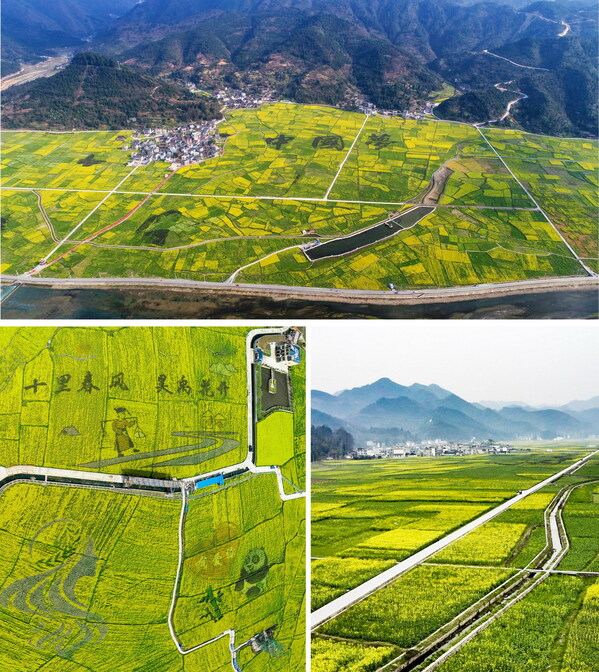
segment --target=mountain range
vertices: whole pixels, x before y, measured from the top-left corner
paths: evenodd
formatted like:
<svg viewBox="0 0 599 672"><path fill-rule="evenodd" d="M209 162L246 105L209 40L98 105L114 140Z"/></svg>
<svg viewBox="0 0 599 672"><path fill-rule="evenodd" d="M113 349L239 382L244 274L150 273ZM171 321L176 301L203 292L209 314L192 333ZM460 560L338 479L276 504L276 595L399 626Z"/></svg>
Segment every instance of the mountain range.
<svg viewBox="0 0 599 672"><path fill-rule="evenodd" d="M447 90L450 99L436 107L438 117L476 122L500 115L512 94L499 91L494 84L510 81L509 88L525 93L503 125L516 125L532 131L560 135L596 135L597 122L597 0L563 0L537 2L460 0L144 0L140 2L104 0L5 0L3 4L3 63L12 70L18 61L45 54L53 47L91 48L148 74L211 91L225 86L249 91L271 89L280 97L307 103L325 103L351 108L368 101L383 109L416 110L438 98L438 91Z"/></svg>
<svg viewBox="0 0 599 672"><path fill-rule="evenodd" d="M516 440L537 439L550 440L558 437L585 438L599 435L599 398L573 402L557 408L534 408L506 402L501 408L491 408L482 404L470 402L436 385L417 385L403 386L387 378L382 378L371 384L347 390L334 395L318 390L312 391L312 426L326 425L334 429L342 428L353 434L357 441L374 440L397 441L434 439L438 438L457 441L478 440Z"/></svg>
<svg viewBox="0 0 599 672"><path fill-rule="evenodd" d="M83 48L89 38L135 5L135 0L3 0L1 9L2 19L2 76L17 71L21 62L36 62L42 57L51 54L54 49L66 47Z"/></svg>

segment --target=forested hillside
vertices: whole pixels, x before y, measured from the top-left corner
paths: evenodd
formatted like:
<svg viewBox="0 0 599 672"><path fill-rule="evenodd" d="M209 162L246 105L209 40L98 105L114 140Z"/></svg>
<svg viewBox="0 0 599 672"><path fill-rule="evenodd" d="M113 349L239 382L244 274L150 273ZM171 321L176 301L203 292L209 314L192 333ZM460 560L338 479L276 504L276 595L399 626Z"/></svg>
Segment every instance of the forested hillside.
<svg viewBox="0 0 599 672"><path fill-rule="evenodd" d="M19 86L10 88L4 93L3 116L4 126L8 128L60 128L69 130L73 128L121 128L144 124L164 124L214 118L219 116L219 106L213 101L193 94L178 86L122 66L112 59L92 53L81 53L74 57L69 66L52 77L44 78Z"/></svg>
<svg viewBox="0 0 599 672"><path fill-rule="evenodd" d="M19 70L21 62L35 62L43 56L51 54L54 49L66 47L81 48L89 38L128 10L135 4L135 0L56 0L49 2L45 0L3 0L1 5L2 19L2 76Z"/></svg>
<svg viewBox="0 0 599 672"><path fill-rule="evenodd" d="M568 136L597 136L597 0L520 1L436 0L145 0L132 6L132 0L117 6L113 0L107 3L64 0L47 7L42 0L7 0L3 12L4 64L8 71L18 69L20 61L58 46L89 49L105 54L167 82L190 83L205 90L238 89L251 94L271 90L276 97L304 103L325 103L355 109L372 102L377 108L421 112L441 100L440 90L453 97L435 109L438 117L468 122L483 122L502 117L508 101L520 98L501 125L517 127L534 132ZM51 111L46 104L37 114L39 123ZM67 109L60 109L57 118L66 118ZM153 102L151 114L160 114ZM521 93L502 93L501 88Z"/></svg>
<svg viewBox="0 0 599 672"><path fill-rule="evenodd" d="M301 102L338 104L358 91L380 107L403 109L413 100L441 87L442 80L411 55L383 39L370 36L366 30L337 17L329 15L307 16L301 12L272 15L262 14L250 17L237 13L225 14L208 20L191 30L173 34L158 41L140 45L121 54L125 62L148 68L154 75L172 73L189 78L203 88L226 85L238 87L257 86L275 88L281 95Z"/></svg>

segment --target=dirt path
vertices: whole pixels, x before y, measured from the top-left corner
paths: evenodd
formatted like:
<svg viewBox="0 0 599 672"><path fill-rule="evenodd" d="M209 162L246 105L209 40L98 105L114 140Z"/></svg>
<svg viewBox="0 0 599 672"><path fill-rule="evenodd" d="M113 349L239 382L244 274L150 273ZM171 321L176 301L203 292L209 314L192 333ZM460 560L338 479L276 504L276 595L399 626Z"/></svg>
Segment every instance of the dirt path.
<svg viewBox="0 0 599 672"><path fill-rule="evenodd" d="M42 202L42 198L41 194L37 191L33 189L33 193L37 196L39 210L43 217L45 222L49 229L52 238L55 243L59 243L61 242L56 235L53 225L46 212Z"/></svg>

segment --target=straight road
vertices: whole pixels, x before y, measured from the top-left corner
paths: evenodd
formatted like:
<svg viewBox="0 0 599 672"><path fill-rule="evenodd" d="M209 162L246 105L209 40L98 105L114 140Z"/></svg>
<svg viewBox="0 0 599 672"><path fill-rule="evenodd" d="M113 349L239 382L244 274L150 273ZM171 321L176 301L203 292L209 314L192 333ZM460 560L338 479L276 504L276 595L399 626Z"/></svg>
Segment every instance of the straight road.
<svg viewBox="0 0 599 672"><path fill-rule="evenodd" d="M474 638L498 619L508 610L532 591L538 585L545 580L552 574L560 572L555 569L570 549L569 541L562 516L563 511L572 492L576 489L597 481L588 481L570 487L559 496L558 500L554 505L555 499L550 505L551 509L548 518L546 509L545 516L546 536L552 550L550 557L545 561L541 569L532 571L537 573L536 577L522 590L509 600L497 611L490 616L485 615L479 623L464 636L462 632L457 635L458 641L447 649L435 660L421 671L424 672L432 672Z"/></svg>
<svg viewBox="0 0 599 672"><path fill-rule="evenodd" d="M509 173L527 195L530 200L537 208L559 237L589 276L597 278L597 274L588 266L584 263L583 258L580 257L558 228L552 221L533 196L511 169L507 163L500 155L480 128L476 128L487 144L504 166Z"/></svg>
<svg viewBox="0 0 599 672"><path fill-rule="evenodd" d="M155 287L189 289L211 289L226 290L236 293L250 293L254 295L284 296L288 298L300 298L308 300L325 300L333 297L350 301L362 299L379 300L380 303L420 303L500 296L506 296L523 292L583 288L593 288L599 285L596 277L580 276L539 279L449 287L442 287L433 289L385 290L360 290L269 284L234 283L202 281L168 278L47 278L22 275L1 275L1 280L6 284L39 285L51 287L80 288L143 287Z"/></svg>
<svg viewBox="0 0 599 672"><path fill-rule="evenodd" d="M328 197L335 183L352 151L366 124L368 120L370 115L366 113L364 120L345 157L341 163L334 178L333 179L324 197L324 200L328 200Z"/></svg>
<svg viewBox="0 0 599 672"><path fill-rule="evenodd" d="M266 196L233 195L190 193L126 191L116 189L111 191L105 190L38 187L22 187L0 186L0 190L7 191L43 191L89 193L103 193L109 195L117 194L147 196L192 197L200 199L239 200L250 200L313 202L319 203L326 202L324 198L308 197ZM426 206L428 204L409 201L404 202L330 199L325 199L329 203L339 203L387 206L417 205ZM435 207L477 209L527 211L534 211L539 208L531 207L496 206L483 205L435 204Z"/></svg>

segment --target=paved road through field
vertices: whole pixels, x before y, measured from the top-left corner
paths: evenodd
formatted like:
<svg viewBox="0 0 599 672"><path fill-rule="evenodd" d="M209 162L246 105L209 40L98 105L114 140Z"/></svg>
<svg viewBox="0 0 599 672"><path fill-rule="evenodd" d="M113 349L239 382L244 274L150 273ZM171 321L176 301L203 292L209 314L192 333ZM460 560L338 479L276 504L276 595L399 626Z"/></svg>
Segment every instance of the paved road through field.
<svg viewBox="0 0 599 672"><path fill-rule="evenodd" d="M499 619L503 614L529 594L534 588L554 573L561 573L555 569L571 548L562 516L565 507L572 492L577 489L598 481L588 481L569 487L550 504L552 507L548 520L546 515L545 521L547 537L552 549L551 555L545 562L542 569L534 570L528 570L531 575L537 571L537 576L528 586L502 605L500 609L487 618L485 614L478 625L463 637L458 633L456 642L430 664L424 668L421 672L432 672L450 657L462 648L490 625ZM564 571L563 574L584 575L585 573Z"/></svg>
<svg viewBox="0 0 599 672"><path fill-rule="evenodd" d="M584 457L563 470L551 476L530 488L525 490L498 506L392 567L315 611L311 615L311 628L315 629L382 587L388 584L406 572L412 569L431 556L505 511L529 495L534 493L565 475L570 473L578 468L592 457L599 454L599 449Z"/></svg>

